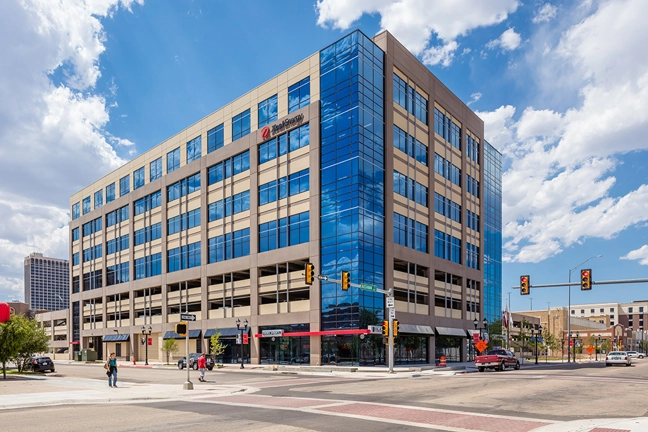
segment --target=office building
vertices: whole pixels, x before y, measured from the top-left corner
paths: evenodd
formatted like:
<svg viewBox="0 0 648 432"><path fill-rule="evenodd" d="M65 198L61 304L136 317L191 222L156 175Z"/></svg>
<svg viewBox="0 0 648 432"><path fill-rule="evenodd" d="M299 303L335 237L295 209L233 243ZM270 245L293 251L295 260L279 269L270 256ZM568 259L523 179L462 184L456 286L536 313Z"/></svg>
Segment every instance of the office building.
<svg viewBox="0 0 648 432"><path fill-rule="evenodd" d="M468 347L467 330L483 318L484 188L484 123L387 31L371 39L357 30L192 125L71 197L70 254L72 262L70 340L75 348L102 345L122 358L144 358L146 341L150 358L160 358L163 340L177 337L173 330L182 313L197 316L190 324L191 352L208 350L210 336L218 331L229 346L221 361L237 361L240 347L234 344L237 333L247 330L251 342L243 347L244 359L253 363L382 364L386 357L381 334L368 334L370 325L380 326L387 317L384 296L372 289L392 289L400 328L396 349L396 363L431 363L442 354L450 361L465 359ZM315 273L330 279L305 283L305 264L314 263ZM350 272L351 288L345 292L337 282L344 270ZM152 334L142 339L141 329Z"/></svg>
<svg viewBox="0 0 648 432"><path fill-rule="evenodd" d="M24 259L24 289L25 303L29 305L29 309L34 311L41 310L46 310L53 311L69 308L69 284L70 276L68 260L45 257L40 253L33 253Z"/></svg>
<svg viewBox="0 0 648 432"><path fill-rule="evenodd" d="M490 324L502 318L502 169L501 154L485 140L484 145L484 226L484 315Z"/></svg>

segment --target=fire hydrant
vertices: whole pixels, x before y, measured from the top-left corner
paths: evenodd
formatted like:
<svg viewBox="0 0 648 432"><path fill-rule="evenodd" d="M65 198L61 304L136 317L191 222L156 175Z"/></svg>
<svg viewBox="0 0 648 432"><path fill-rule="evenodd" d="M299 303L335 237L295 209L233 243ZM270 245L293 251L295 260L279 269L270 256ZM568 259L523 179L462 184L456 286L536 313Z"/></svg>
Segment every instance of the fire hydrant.
<svg viewBox="0 0 648 432"><path fill-rule="evenodd" d="M133 357L133 365L136 365L136 359L137 358Z"/></svg>

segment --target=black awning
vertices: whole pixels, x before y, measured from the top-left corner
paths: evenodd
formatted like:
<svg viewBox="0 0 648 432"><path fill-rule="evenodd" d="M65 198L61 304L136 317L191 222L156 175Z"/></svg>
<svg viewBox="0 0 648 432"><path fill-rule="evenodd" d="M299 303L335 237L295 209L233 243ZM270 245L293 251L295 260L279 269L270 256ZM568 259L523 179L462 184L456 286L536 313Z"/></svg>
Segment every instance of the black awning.
<svg viewBox="0 0 648 432"><path fill-rule="evenodd" d="M163 338L164 340L169 339L184 339L185 337L186 336L181 336L176 333L173 331L167 331L164 336ZM189 330L189 338L192 339L199 338L201 334L201 330Z"/></svg>
<svg viewBox="0 0 648 432"><path fill-rule="evenodd" d="M207 329L204 334L204 338L209 338L213 335L217 333L220 333L221 337L236 337L237 334L240 334L241 330L240 330L235 327L231 328L208 329ZM248 326L248 330L247 333L249 333L250 329Z"/></svg>
<svg viewBox="0 0 648 432"><path fill-rule="evenodd" d="M113 335L107 335L103 336L103 342L117 342L128 341L131 335L127 334L115 334Z"/></svg>

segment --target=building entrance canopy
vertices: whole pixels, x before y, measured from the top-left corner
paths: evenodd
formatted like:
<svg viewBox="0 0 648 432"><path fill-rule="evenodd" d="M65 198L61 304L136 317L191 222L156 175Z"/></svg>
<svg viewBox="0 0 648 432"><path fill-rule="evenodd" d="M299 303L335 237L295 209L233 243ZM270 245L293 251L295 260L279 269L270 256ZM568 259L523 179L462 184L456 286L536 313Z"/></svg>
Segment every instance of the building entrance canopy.
<svg viewBox="0 0 648 432"><path fill-rule="evenodd" d="M466 338L467 334L466 330L457 328L440 327L436 327L436 331L439 335L444 336L449 336Z"/></svg>

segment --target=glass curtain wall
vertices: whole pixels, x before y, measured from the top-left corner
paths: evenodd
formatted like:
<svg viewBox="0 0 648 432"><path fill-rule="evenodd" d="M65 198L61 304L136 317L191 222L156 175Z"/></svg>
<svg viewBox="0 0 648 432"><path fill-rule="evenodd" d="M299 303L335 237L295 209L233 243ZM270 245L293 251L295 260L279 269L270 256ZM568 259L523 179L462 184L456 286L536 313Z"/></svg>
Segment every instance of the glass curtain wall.
<svg viewBox="0 0 648 432"><path fill-rule="evenodd" d="M341 271L349 271L351 283L364 283L384 288L384 143L384 52L361 32L357 31L320 51L321 142L321 273L335 279L341 279ZM360 328L378 324L383 318L384 304L383 295L353 287L343 292L340 285L332 282L322 282L322 330ZM325 364L326 345L350 363L359 363L358 339L356 335L338 343L322 338L323 360Z"/></svg>
<svg viewBox="0 0 648 432"><path fill-rule="evenodd" d="M484 229L485 233L484 246L484 315L491 324L502 318L502 165L501 154L486 141L484 147L484 196L485 200L484 211Z"/></svg>

